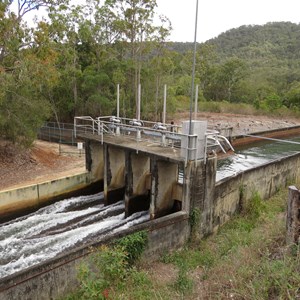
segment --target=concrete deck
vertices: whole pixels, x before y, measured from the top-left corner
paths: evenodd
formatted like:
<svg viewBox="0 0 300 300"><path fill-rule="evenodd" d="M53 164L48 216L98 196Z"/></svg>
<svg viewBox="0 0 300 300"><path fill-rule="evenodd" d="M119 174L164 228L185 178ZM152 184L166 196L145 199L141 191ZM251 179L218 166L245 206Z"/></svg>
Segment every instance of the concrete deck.
<svg viewBox="0 0 300 300"><path fill-rule="evenodd" d="M155 143L153 141L147 140L137 141L135 136L121 135L120 136L114 135L103 135L103 142L109 145L113 146L117 146L125 149L134 150L138 152L159 156L164 158L165 160L175 162L182 162L186 159L183 157L181 157L181 148L164 147L159 144L159 142ZM95 134L78 134L78 138L93 140L99 142L102 140L102 136Z"/></svg>

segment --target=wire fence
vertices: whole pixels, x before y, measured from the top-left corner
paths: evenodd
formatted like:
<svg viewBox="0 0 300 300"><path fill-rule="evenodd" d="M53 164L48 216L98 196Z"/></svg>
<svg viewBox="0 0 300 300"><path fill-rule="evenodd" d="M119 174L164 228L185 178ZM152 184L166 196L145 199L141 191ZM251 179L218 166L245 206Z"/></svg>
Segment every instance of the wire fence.
<svg viewBox="0 0 300 300"><path fill-rule="evenodd" d="M49 142L54 142L59 144L59 155L69 155L84 156L85 152L84 142L81 140L75 137L74 132L74 125L70 123L64 123L48 122L39 129L37 135L38 139Z"/></svg>

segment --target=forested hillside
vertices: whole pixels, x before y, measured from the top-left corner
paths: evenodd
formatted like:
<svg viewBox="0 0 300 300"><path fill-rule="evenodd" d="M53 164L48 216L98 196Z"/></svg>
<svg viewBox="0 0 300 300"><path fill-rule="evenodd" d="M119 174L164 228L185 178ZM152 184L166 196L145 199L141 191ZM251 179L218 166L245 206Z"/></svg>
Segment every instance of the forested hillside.
<svg viewBox="0 0 300 300"><path fill-rule="evenodd" d="M256 25L243 26L227 31L199 46L200 56L202 49L210 47L212 60L211 65L215 70L207 73L206 77L209 83L203 90L206 100L225 100L233 102L245 102L253 104L257 107L263 107L273 109L284 105L290 108L298 108L300 103L300 25L288 22L274 22L262 26ZM180 53L184 53L183 49L190 52L194 46L190 43L174 43L169 47ZM227 87L227 92L225 87L226 81L226 76L222 72L227 74L229 77L235 73L235 77L228 78Z"/></svg>
<svg viewBox="0 0 300 300"><path fill-rule="evenodd" d="M168 113L187 109L189 105L192 63L192 43L173 43L168 40L172 28L167 16L156 16L156 0L112 0L100 3L96 0L87 1L87 5L71 6L68 1L56 0L20 0L17 10L12 8L12 4L17 1L5 0L0 3L0 134L2 138L29 145L35 137L37 128L47 120L61 122L72 121L75 115L89 115L94 116L114 114L116 110L116 90L119 83L121 92L121 116L133 117L135 113L138 85L142 85L142 118L159 120L161 116L164 83L168 85ZM225 32L218 37L198 46L197 51L196 82L200 86L199 101L221 101L249 103L262 110L277 110L286 107L298 111L300 104L300 25L288 23L271 23L264 26L245 26ZM48 17L32 26L25 22L26 15L31 11L36 11L41 7L47 7ZM160 20L160 24L154 23L155 18Z"/></svg>

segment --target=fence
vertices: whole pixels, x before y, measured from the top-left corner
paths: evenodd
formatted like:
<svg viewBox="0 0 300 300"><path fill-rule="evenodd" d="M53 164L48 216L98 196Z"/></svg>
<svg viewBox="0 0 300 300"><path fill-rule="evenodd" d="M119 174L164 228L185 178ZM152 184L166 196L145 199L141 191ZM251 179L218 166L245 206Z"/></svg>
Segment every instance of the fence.
<svg viewBox="0 0 300 300"><path fill-rule="evenodd" d="M43 140L49 142L54 142L59 144L59 155L73 155L80 156L84 155L85 151L84 142L77 138L75 138L74 125L70 123L64 123L48 122L40 128L37 135L38 139Z"/></svg>

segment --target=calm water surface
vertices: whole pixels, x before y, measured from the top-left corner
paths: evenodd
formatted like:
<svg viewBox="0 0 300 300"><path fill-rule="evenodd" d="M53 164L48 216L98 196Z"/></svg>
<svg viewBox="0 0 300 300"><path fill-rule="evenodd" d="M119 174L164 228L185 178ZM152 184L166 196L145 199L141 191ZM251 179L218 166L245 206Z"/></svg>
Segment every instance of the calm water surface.
<svg viewBox="0 0 300 300"><path fill-rule="evenodd" d="M218 161L217 168L217 176L216 180L218 181L222 179L236 174L251 168L256 167L265 163L294 154L300 152L300 145L295 144L291 144L283 142L279 142L261 141L263 142L257 143L253 146L249 146L236 149L235 154L231 156L224 159ZM294 138L289 138L288 140L300 143L300 137L296 137Z"/></svg>

